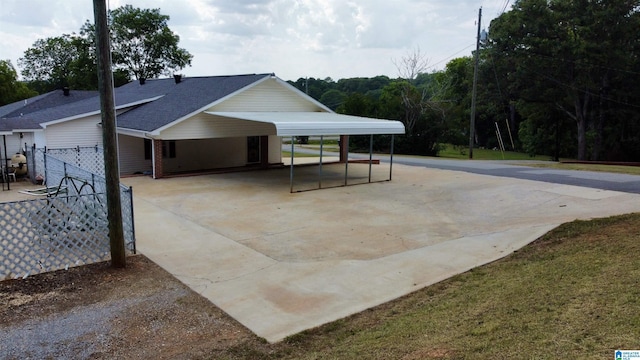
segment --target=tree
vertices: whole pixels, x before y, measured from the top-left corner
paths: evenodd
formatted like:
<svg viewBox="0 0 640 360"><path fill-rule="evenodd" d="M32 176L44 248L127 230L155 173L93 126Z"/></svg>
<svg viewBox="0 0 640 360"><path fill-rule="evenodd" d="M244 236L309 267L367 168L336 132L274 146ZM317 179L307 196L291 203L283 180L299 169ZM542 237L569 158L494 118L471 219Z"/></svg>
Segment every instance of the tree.
<svg viewBox="0 0 640 360"><path fill-rule="evenodd" d="M410 153L436 156L439 151L439 143L444 133L443 123L447 114L443 112L445 107L441 106L441 100L447 86L446 81L438 82L433 74L427 74L428 61L418 48L395 62L400 79L385 87L381 100L385 100L390 106L396 101L391 100L394 96L398 96L402 109L402 114L397 114L395 118L399 118L404 123L406 131L406 151ZM387 108L396 107L397 104Z"/></svg>
<svg viewBox="0 0 640 360"><path fill-rule="evenodd" d="M192 55L184 49L178 47L179 37L170 30L167 24L170 16L160 14L159 9L140 9L127 5L110 11L109 24L112 32L111 36L112 54L114 69L114 82L117 87L127 82L132 78L151 78L170 74L191 64ZM64 34L60 36L37 40L18 62L23 77L42 93L56 88L69 87L75 89L97 89L97 68L95 42L95 27L88 19L80 30L79 34Z"/></svg>
<svg viewBox="0 0 640 360"><path fill-rule="evenodd" d="M162 75L169 75L173 72L178 71L191 64L193 56L186 50L178 46L179 36L172 32L167 25L170 16L160 14L160 9L143 9L135 8L130 5L125 5L110 12L110 26L112 33L112 43L113 59L116 69L124 70L137 79L146 78L152 78Z"/></svg>
<svg viewBox="0 0 640 360"><path fill-rule="evenodd" d="M344 93L336 89L332 89L327 91L320 97L319 101L323 104L330 108L330 109L335 110L343 103L346 97Z"/></svg>
<svg viewBox="0 0 640 360"><path fill-rule="evenodd" d="M640 26L640 2L636 0L618 0L606 2L590 0L518 0L511 11L503 14L491 23L489 48L500 68L509 70L500 75L508 77L509 91L518 97L518 110L525 117L541 113L533 104L543 107L553 106L561 114L575 124L575 136L577 157L581 160L598 159L610 152L603 149L616 147L624 135L617 124L629 118L620 115L631 112L636 120L638 112L633 94L638 94L637 86L630 85L638 81L637 61L639 52L637 30ZM534 120L549 130L562 128L563 121L546 121Z"/></svg>
<svg viewBox="0 0 640 360"><path fill-rule="evenodd" d="M24 56L18 60L18 64L22 69L21 73L24 79L28 81L38 81L46 83L50 89L69 86L72 81L73 73L73 64L79 57L80 52L78 38L75 34L64 34L61 36L42 39L38 39L30 48L25 51Z"/></svg>
<svg viewBox="0 0 640 360"><path fill-rule="evenodd" d="M444 111L448 119L444 140L454 145L468 145L469 133L469 122L472 88L473 66L473 59L470 57L462 57L454 59L447 63L444 71L435 74L435 78L437 82L446 84L439 96L440 106L447 107ZM479 128L478 123L476 123L476 132Z"/></svg>
<svg viewBox="0 0 640 360"><path fill-rule="evenodd" d="M30 48L26 50L23 57L18 60L23 78L28 82L28 86L40 93L67 87L80 90L96 90L98 85L97 74L97 67L93 35L82 30L80 34L64 34L60 36L37 40ZM127 74L120 71L114 71L114 81L117 86L127 83L130 79Z"/></svg>
<svg viewBox="0 0 640 360"><path fill-rule="evenodd" d="M35 91L31 90L23 83L18 80L18 75L10 60L0 60L0 106L1 106L32 97L38 94Z"/></svg>
<svg viewBox="0 0 640 360"><path fill-rule="evenodd" d="M310 78L300 78L294 82L289 81L289 83L301 91L304 92L311 97L317 100L320 100L321 96L327 91L331 89L335 83L330 77L324 79L316 79L312 77Z"/></svg>

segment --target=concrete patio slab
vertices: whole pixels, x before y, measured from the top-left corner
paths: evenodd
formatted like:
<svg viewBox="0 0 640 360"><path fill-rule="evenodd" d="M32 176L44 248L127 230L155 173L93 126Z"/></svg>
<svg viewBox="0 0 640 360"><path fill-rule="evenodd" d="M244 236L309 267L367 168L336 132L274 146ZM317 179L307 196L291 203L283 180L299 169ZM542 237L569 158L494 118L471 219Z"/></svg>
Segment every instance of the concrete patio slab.
<svg viewBox="0 0 640 360"><path fill-rule="evenodd" d="M138 250L270 343L290 335L338 319L399 297L457 274L508 255L564 222L640 211L640 195L451 171L395 165L393 181L289 194L289 171L285 169L152 180L146 177L122 179L125 184L133 186ZM315 168L295 169L302 180L307 174L312 181ZM341 169L328 166L325 171L339 173Z"/></svg>

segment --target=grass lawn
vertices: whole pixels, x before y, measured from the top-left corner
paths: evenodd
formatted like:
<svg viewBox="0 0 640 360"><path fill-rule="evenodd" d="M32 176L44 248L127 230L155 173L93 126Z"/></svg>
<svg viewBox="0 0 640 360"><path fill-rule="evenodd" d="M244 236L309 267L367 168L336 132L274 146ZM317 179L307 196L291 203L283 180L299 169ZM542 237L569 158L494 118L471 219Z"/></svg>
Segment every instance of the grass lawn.
<svg viewBox="0 0 640 360"><path fill-rule="evenodd" d="M499 151L484 149L474 149L474 160L540 160L540 162L523 164L527 166L546 168L551 168L565 170L595 171L600 172L607 172L622 173L636 175L640 175L640 166L605 165L601 164L571 163L554 162L547 156L542 156L532 157L527 154L523 153L508 151L503 154ZM447 144L437 157L443 158L456 159L468 159L468 148L457 147L452 145Z"/></svg>
<svg viewBox="0 0 640 360"><path fill-rule="evenodd" d="M474 148L473 153L473 159L476 160L539 160L543 161L550 160L550 158L546 156L538 157L532 157L527 154L518 152L509 151L505 151L504 154L499 150L483 149ZM449 144L445 144L442 150L439 153L437 157L457 159L469 159L469 148L467 147L454 146Z"/></svg>
<svg viewBox="0 0 640 360"><path fill-rule="evenodd" d="M575 163L562 163L551 162L547 163L542 163L526 164L526 166L538 167L551 168L565 170L574 170L587 171L606 172L621 173L635 175L640 175L640 166L631 166L611 165Z"/></svg>
<svg viewBox="0 0 640 360"><path fill-rule="evenodd" d="M317 154L310 154L306 153L294 152L294 156L295 158L306 157L319 157L319 155ZM289 151L282 151L282 155L283 159L290 159L291 157L291 152Z"/></svg>
<svg viewBox="0 0 640 360"><path fill-rule="evenodd" d="M397 300L289 338L276 345L254 342L228 349L227 356L231 359L559 359L613 359L615 349L640 349L640 217L640 213L590 221L578 221L563 225L521 250L503 259L452 278Z"/></svg>

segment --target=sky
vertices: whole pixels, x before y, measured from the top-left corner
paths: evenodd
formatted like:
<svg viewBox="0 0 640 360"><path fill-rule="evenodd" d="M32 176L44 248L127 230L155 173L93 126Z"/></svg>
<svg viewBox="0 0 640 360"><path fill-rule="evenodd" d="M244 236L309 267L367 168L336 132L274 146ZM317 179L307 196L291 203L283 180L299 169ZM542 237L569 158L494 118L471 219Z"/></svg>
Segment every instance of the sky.
<svg viewBox="0 0 640 360"><path fill-rule="evenodd" d="M140 8L160 8L160 13L171 16L168 24L171 30L180 36L180 46L193 54L192 66L179 71L186 76L229 75L255 73L274 73L283 80L295 80L308 77L338 80L343 78L385 76L396 78L399 74L397 65L405 57L418 51L428 62L428 72L444 69L448 61L458 57L470 56L475 48L478 16L478 10L482 7L482 29L488 29L490 21L512 6L510 0L106 0L108 8L113 9L128 4ZM93 0L0 0L0 59L10 60L19 73L18 60L36 40L77 32L86 20L93 22Z"/></svg>

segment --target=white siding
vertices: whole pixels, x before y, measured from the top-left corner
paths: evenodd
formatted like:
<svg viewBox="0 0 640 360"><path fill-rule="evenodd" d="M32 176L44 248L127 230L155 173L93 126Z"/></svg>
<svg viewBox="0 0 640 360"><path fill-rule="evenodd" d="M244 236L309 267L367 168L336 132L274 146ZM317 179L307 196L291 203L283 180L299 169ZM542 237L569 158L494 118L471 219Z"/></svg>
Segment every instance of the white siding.
<svg viewBox="0 0 640 360"><path fill-rule="evenodd" d="M118 135L119 155L120 175L128 175L136 173L141 173L152 170L152 160L150 159L145 160L144 145L144 139L123 135Z"/></svg>
<svg viewBox="0 0 640 360"><path fill-rule="evenodd" d="M11 158L11 156L17 153L21 153L23 150L25 141L30 147L32 144L32 134L25 133L21 139L19 134L7 135L3 138L3 136L0 136L0 149L2 154L2 158ZM4 142L6 138L6 148L7 154L5 154Z"/></svg>
<svg viewBox="0 0 640 360"><path fill-rule="evenodd" d="M200 113L166 130L161 132L160 138L173 140L192 139L222 138L247 136L276 135L276 128L271 124L231 119Z"/></svg>
<svg viewBox="0 0 640 360"><path fill-rule="evenodd" d="M190 140L176 141L176 158L165 158L163 162L164 172L179 172L210 169L237 167L246 165L247 153L247 144L246 137L236 137L234 138L211 139L205 140Z"/></svg>
<svg viewBox="0 0 640 360"><path fill-rule="evenodd" d="M209 111L260 111L289 112L308 112L323 111L320 107L287 88L273 79L268 79L253 87L228 99L217 105L206 110ZM161 132L160 138L170 140L200 139L253 136L276 135L275 126L271 124L218 117L208 114L200 113Z"/></svg>
<svg viewBox="0 0 640 360"><path fill-rule="evenodd" d="M78 146L102 146L102 128L97 124L101 122L100 114L92 116L64 122L47 126L46 131L46 143L48 148L72 148Z"/></svg>
<svg viewBox="0 0 640 360"><path fill-rule="evenodd" d="M244 91L217 105L207 111L281 111L290 112L321 111L321 108L279 83L274 79L268 79L249 89Z"/></svg>
<svg viewBox="0 0 640 360"><path fill-rule="evenodd" d="M44 131L38 131L33 133L33 143L35 143L36 147L39 148L43 148L47 146L46 141L46 135ZM31 146L33 145L32 143Z"/></svg>
<svg viewBox="0 0 640 360"><path fill-rule="evenodd" d="M269 136L269 156L268 160L270 164L275 164L282 163L282 141L281 137L275 136Z"/></svg>

